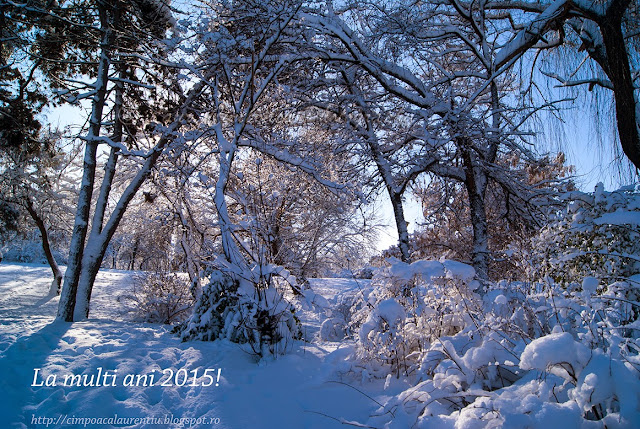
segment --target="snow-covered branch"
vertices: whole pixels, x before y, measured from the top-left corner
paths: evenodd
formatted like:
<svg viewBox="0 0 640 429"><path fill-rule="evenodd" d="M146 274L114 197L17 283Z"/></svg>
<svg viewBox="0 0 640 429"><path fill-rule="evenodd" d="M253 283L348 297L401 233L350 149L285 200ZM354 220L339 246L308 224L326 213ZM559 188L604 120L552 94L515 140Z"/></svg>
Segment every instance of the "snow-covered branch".
<svg viewBox="0 0 640 429"><path fill-rule="evenodd" d="M334 192L344 191L348 189L347 185L334 182L325 178L314 164L303 158L288 151L271 144L253 139L242 139L237 143L241 147L250 147L283 163L297 168L311 176L321 184Z"/></svg>
<svg viewBox="0 0 640 429"><path fill-rule="evenodd" d="M522 30L497 53L494 60L494 68L498 69L502 67L514 58L520 56L537 43L544 35L548 31L562 22L567 17L571 4L569 0L556 0Z"/></svg>

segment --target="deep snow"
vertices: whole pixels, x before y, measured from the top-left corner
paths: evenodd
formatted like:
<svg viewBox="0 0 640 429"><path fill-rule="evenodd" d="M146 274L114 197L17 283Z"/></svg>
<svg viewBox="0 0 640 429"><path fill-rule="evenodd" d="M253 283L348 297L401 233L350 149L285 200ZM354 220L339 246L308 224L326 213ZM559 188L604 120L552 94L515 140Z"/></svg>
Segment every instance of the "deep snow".
<svg viewBox="0 0 640 429"><path fill-rule="evenodd" d="M296 342L290 353L275 360L259 362L238 345L227 342L182 342L163 325L133 323L125 320L116 298L131 286L132 272L101 270L95 286L90 318L87 322L68 323L53 322L59 299L47 297L51 274L46 266L2 263L0 269L0 427L47 427L80 427L86 422L77 418L157 418L159 424L100 425L89 422L88 427L188 427L193 421L178 421L182 418L207 420L207 424L193 424L194 427L238 428L322 428L343 427L346 421L367 421L387 395L399 393L393 386L384 391L381 381L358 387L342 383L334 370L349 349L350 343L321 342L316 335L325 316L321 308L299 312L309 342ZM199 377L194 384L208 384L201 376L206 368L215 376L220 368L219 385L191 387L192 379L183 387L164 387L157 384L164 369L193 371L197 369ZM116 375L115 386L63 386L65 374L97 374L98 368ZM329 301L317 300L325 305L341 293L357 286L353 281L341 279L312 280L314 290ZM150 374L156 369L155 386L122 386L125 375ZM56 386L34 386L34 371L39 368L35 384L44 383L49 375L57 374ZM165 426L167 417L174 423ZM108 385L112 379L102 377ZM396 389L407 388L398 384Z"/></svg>

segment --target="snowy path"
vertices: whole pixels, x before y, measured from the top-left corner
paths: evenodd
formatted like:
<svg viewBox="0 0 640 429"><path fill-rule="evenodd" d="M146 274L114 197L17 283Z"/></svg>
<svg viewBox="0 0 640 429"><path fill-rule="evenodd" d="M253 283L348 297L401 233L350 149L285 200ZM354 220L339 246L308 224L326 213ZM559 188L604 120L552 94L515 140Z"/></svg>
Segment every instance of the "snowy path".
<svg viewBox="0 0 640 429"><path fill-rule="evenodd" d="M329 428L346 426L331 418L364 421L378 407L373 401L349 386L331 381L337 380L334 370L342 353L333 353L340 345L336 343L297 343L291 353L274 361L256 364L254 358L236 345L226 342L181 342L163 326L127 322L119 315L116 296L131 283L130 273L106 270L100 273L96 284L90 321L77 323L52 323L58 299L46 299L49 283L49 270L43 266L1 264L0 272L0 427L44 427L51 420L49 427L81 427L86 418L157 418L161 420L135 424L90 424L86 427L187 427L197 419L207 424L193 423L193 427L240 428ZM355 285L346 279L313 281L315 291L328 299ZM164 369L190 375L197 369L199 378L192 384L192 378L182 387L158 385ZM100 374L104 383L116 386L64 386L64 375L85 375ZM308 336L313 336L323 319L322 314L302 311L301 317ZM153 386L123 386L126 375L155 376ZM206 368L215 376L220 368L219 386L201 386L209 379L201 377ZM35 385L45 382L48 375L56 375L56 386L32 386L36 368L40 368ZM173 424L165 425L166 418L173 419ZM115 378L103 377L108 369L110 375ZM195 420L180 422L181 417Z"/></svg>

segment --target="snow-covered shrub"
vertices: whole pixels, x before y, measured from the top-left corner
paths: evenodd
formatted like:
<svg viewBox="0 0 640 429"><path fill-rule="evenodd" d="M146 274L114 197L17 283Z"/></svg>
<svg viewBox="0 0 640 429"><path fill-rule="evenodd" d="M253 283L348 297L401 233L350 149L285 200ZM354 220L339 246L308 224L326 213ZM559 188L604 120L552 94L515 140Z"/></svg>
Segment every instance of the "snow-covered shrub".
<svg viewBox="0 0 640 429"><path fill-rule="evenodd" d="M230 337L229 327L225 332L225 322L231 310L237 307L239 299L237 291L239 285L230 276L226 275L219 271L215 271L210 275L209 283L203 286L201 294L195 306L193 314L191 316L180 329L180 334L183 341L194 339L206 341L212 341L218 338L225 337Z"/></svg>
<svg viewBox="0 0 640 429"><path fill-rule="evenodd" d="M322 341L339 341L345 338L347 334L347 327L344 319L334 317L325 319L321 325L319 334Z"/></svg>
<svg viewBox="0 0 640 429"><path fill-rule="evenodd" d="M260 281L236 280L229 274L216 270L211 273L208 284L203 287L202 294L196 304L194 314L180 327L180 335L184 341L193 339L209 341L223 338L237 343L248 344L256 355L263 356L283 353L292 340L301 338L301 329L299 321L295 315L295 308L285 297L283 290L273 276L261 275L255 279ZM260 273L265 273L267 267L263 267Z"/></svg>
<svg viewBox="0 0 640 429"><path fill-rule="evenodd" d="M373 427L405 428L456 427L554 427L560 423L569 427L634 427L640 419L640 332L638 325L640 274L606 283L590 276L575 280L572 287L550 280L538 283L504 281L488 285L482 297L473 293L475 286L472 267L451 261L418 261L411 264L396 262L375 276L371 288L361 290L360 307L352 316L350 328L356 330L354 350L339 366L338 372L351 380L386 379L402 377L413 386L391 396L366 424Z"/></svg>
<svg viewBox="0 0 640 429"><path fill-rule="evenodd" d="M45 263L46 259L44 256L41 243L36 240L22 239L16 239L11 244L5 254L5 260L10 261L28 263Z"/></svg>
<svg viewBox="0 0 640 429"><path fill-rule="evenodd" d="M380 270L372 281L372 287L362 292L357 309L350 320L350 329L356 333L357 359L365 364L367 374L380 377L392 372L398 375L412 373L418 368L421 354L432 341L445 335L453 335L473 323L474 314L478 311L472 290L478 287L473 267L447 259L442 262L422 260L411 264L395 261L388 269Z"/></svg>
<svg viewBox="0 0 640 429"><path fill-rule="evenodd" d="M376 270L376 268L370 265L367 265L357 270L353 273L353 277L359 279L372 279Z"/></svg>
<svg viewBox="0 0 640 429"><path fill-rule="evenodd" d="M371 289L362 291L362 307L353 314L351 327L357 329L355 350L341 365L339 371L346 376L386 378L403 375L412 387L390 397L366 425L391 428L422 427L474 428L479 427L636 427L640 419L640 196L637 188L627 188L607 194L599 185L594 194L571 193L568 207L553 223L543 229L524 259L530 260L529 271L536 282L508 281L486 284L483 296L472 293L476 285L471 268L451 261L418 261L409 265L396 262L375 277Z"/></svg>
<svg viewBox="0 0 640 429"><path fill-rule="evenodd" d="M193 307L194 301L190 292L188 280L175 273L159 272L146 272L135 276L132 291L126 294L121 295L117 298L133 316L133 320L155 323L171 324L185 320L189 315Z"/></svg>
<svg viewBox="0 0 640 429"><path fill-rule="evenodd" d="M567 286L580 284L583 277L592 276L605 283L611 283L622 278L627 278L640 272L640 189L631 186L612 192L605 192L602 184L598 184L593 194L574 192L566 196L567 204L566 208L555 221L546 226L534 240L535 253L531 255L530 271L534 280L540 280L548 277Z"/></svg>
<svg viewBox="0 0 640 429"><path fill-rule="evenodd" d="M371 426L396 428L409 427L550 427L562 422L570 427L633 427L640 419L640 333L636 322L630 322L629 310L640 307L638 302L620 298L620 294L628 295L627 287L639 287L636 278L599 286L596 279L589 277L583 280L581 287L571 291L558 284L537 284L502 282L495 285L482 297L482 311L459 332L423 342L424 349L414 353L417 364L411 379L415 385L385 402L379 417L368 422ZM351 364L351 372L368 366L358 358ZM381 371L375 376L384 377L385 373Z"/></svg>
<svg viewBox="0 0 640 429"><path fill-rule="evenodd" d="M30 263L37 263L46 264L47 260L42 247L42 239L37 231L33 230L21 235L16 236L11 239L6 247L4 257L6 261ZM65 247L62 242L65 238L60 234L52 232L49 238L55 247L51 250L57 262L65 264L68 251L65 254Z"/></svg>

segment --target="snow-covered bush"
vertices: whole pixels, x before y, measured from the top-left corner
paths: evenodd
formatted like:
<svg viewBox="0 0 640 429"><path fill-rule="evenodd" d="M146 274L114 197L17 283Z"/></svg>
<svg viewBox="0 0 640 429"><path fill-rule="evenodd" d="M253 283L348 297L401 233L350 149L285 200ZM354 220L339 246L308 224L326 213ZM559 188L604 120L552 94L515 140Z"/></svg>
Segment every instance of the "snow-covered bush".
<svg viewBox="0 0 640 429"><path fill-rule="evenodd" d="M359 279L372 279L376 270L376 268L370 265L367 265L357 270L353 273L353 277Z"/></svg>
<svg viewBox="0 0 640 429"><path fill-rule="evenodd" d="M367 424L376 427L402 428L409 427L551 427L561 423L569 427L634 427L640 419L640 333L636 316L640 303L628 298L640 289L640 275L608 283L601 283L594 277L585 277L577 287L569 289L563 284L549 283L501 282L489 286L482 298L471 291L476 286L470 267L450 261L418 261L409 265L397 262L373 279L373 288L363 293L365 306L355 313L352 324L360 323L354 351L339 369L344 376L357 379L386 378L404 376L413 386L389 398Z"/></svg>
<svg viewBox="0 0 640 429"><path fill-rule="evenodd" d="M564 211L560 213L555 221L546 226L534 240L533 247L536 251L531 256L530 271L534 280L540 280L548 277L567 286L580 284L582 277L593 276L606 284L640 273L640 188L631 186L607 193L599 183L593 194L574 192L566 196L567 205Z"/></svg>
<svg viewBox="0 0 640 429"><path fill-rule="evenodd" d="M202 294L196 304L194 314L180 327L180 335L184 341L193 339L211 341L223 338L237 343L248 344L257 356L275 355L284 352L292 340L301 338L302 333L299 321L295 315L295 308L286 297L274 276L259 275L256 279L261 281L236 280L231 275L215 269L210 276L208 284L203 287ZM275 272L282 273L272 266L271 275ZM263 267L262 273L269 271Z"/></svg>
<svg viewBox="0 0 640 429"><path fill-rule="evenodd" d="M345 338L347 334L347 326L343 318L326 318L321 325L320 330L319 336L322 341L339 341Z"/></svg>
<svg viewBox="0 0 640 429"><path fill-rule="evenodd" d="M175 273L157 272L147 272L135 275L132 292L118 296L119 301L124 304L126 311L132 314L134 320L155 323L171 324L185 320L189 315L193 307L194 301L189 290L188 280Z"/></svg>
<svg viewBox="0 0 640 429"><path fill-rule="evenodd" d="M10 245L5 254L5 260L10 261L28 263L44 263L46 260L43 253L41 243L36 240L26 239L15 239Z"/></svg>
<svg viewBox="0 0 640 429"><path fill-rule="evenodd" d="M473 290L481 285L475 280L475 271L471 266L448 260L442 262L421 260L411 264L395 261L390 268L379 271L374 278L371 287L363 291L350 322L350 328L356 335L358 359L365 363L367 372L375 376L391 372L408 374L414 372L419 364L419 354L434 340L445 335L453 335L472 323L474 313L478 311L472 298Z"/></svg>

